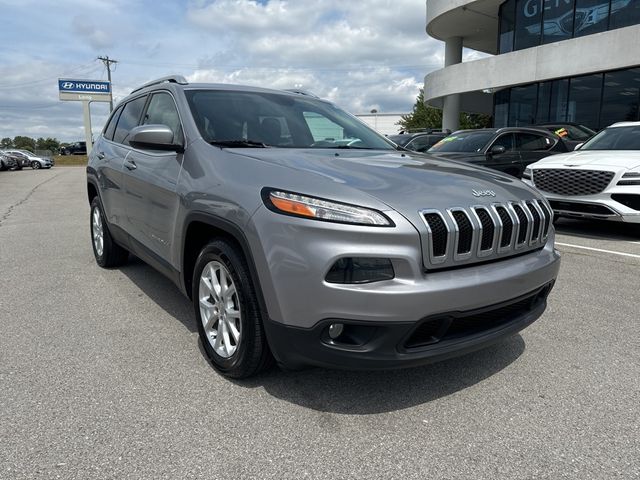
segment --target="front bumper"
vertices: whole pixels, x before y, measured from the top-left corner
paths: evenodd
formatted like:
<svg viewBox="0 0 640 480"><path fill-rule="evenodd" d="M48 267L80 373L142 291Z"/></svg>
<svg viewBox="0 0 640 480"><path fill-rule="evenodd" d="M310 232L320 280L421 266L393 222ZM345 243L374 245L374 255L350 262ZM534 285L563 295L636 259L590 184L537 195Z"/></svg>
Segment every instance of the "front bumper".
<svg viewBox="0 0 640 480"><path fill-rule="evenodd" d="M548 200L555 214L566 217L603 220L632 223L640 223L640 185L618 185L618 182L626 180L623 176L627 169L615 169L588 165L590 169L609 171L615 171L615 175L609 186L601 193L592 195L576 196L569 196L559 195L540 190L541 194ZM533 182L527 179L522 181L535 188Z"/></svg>
<svg viewBox="0 0 640 480"><path fill-rule="evenodd" d="M265 326L267 337L275 357L281 363L292 366L308 364L352 368L390 368L403 365L410 366L449 357L473 350L518 331L537 319L545 311L547 290L532 309L523 312L516 318L505 316L509 321L459 338L445 338L423 350L403 349L404 337L426 321L482 311L513 302L527 295L535 295L557 279L561 255L554 249L554 233L552 228L544 248L496 261L447 270L428 272L424 267L420 237L412 224L395 212L386 212L396 224L395 228L382 228L342 225L281 216L265 209L258 209L246 229L269 319ZM366 284L333 284L325 281L326 274L337 259L349 256L386 258L392 262L395 274L394 279ZM360 327L368 336L375 329L376 334L366 338L355 348L333 345L325 341L325 330L331 322Z"/></svg>
<svg viewBox="0 0 640 480"><path fill-rule="evenodd" d="M468 312L453 312L427 317L416 323L352 322L336 319L328 319L309 329L301 329L270 321L264 324L272 351L279 364L294 369L310 365L327 368L367 370L413 367L451 358L484 348L525 328L541 316L545 309L547 297L553 286L553 281L548 284L516 299ZM333 341L328 334L329 325L343 322L345 333Z"/></svg>

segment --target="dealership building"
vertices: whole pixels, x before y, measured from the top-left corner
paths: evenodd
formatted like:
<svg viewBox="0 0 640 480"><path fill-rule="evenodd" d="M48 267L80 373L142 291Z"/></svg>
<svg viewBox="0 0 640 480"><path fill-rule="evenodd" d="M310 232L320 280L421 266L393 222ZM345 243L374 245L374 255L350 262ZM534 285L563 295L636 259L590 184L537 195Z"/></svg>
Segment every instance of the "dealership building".
<svg viewBox="0 0 640 480"><path fill-rule="evenodd" d="M640 0L480 0L474 1L452 0L427 0L427 34L445 42L445 67L425 76L425 97L427 104L443 109L443 128L457 129L460 111L491 114L496 127L529 125L544 122L577 122L598 130L618 121L640 120ZM463 47L491 55L463 63Z"/></svg>

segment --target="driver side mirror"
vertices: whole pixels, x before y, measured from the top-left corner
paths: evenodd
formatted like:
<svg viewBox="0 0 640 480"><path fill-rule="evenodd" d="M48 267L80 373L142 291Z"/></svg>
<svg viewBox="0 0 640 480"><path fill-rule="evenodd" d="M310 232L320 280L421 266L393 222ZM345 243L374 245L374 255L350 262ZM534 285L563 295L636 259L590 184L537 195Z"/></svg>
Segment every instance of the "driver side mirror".
<svg viewBox="0 0 640 480"><path fill-rule="evenodd" d="M184 149L183 145L173 143L174 134L172 130L165 125L157 124L150 124L138 126L132 129L129 135L129 143L132 147L140 149L171 151L182 153Z"/></svg>
<svg viewBox="0 0 640 480"><path fill-rule="evenodd" d="M501 145L494 145L490 150L490 155L498 155L503 154L507 151L506 150L505 146Z"/></svg>

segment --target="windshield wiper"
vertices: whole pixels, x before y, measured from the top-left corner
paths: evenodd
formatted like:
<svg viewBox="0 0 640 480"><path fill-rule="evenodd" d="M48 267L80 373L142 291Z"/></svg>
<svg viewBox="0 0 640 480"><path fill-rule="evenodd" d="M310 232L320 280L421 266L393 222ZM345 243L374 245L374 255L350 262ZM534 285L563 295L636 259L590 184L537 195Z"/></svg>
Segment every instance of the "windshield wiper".
<svg viewBox="0 0 640 480"><path fill-rule="evenodd" d="M261 142L250 140L239 139L237 140L215 140L207 142L215 146L221 147L239 148L243 147L254 148L266 148L269 146Z"/></svg>
<svg viewBox="0 0 640 480"><path fill-rule="evenodd" d="M346 145L335 145L337 146L324 147L322 148L337 149L351 149L370 150L376 150L376 148L368 147L362 147Z"/></svg>

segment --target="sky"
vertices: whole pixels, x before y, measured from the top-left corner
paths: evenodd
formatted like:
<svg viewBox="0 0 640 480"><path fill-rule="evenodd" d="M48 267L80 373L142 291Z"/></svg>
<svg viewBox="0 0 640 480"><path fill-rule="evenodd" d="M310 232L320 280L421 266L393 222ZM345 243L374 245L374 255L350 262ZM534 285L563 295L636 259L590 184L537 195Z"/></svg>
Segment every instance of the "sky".
<svg viewBox="0 0 640 480"><path fill-rule="evenodd" d="M352 113L367 113L374 109L381 113L405 113L411 110L425 74L443 66L444 43L429 38L425 32L425 0L156 0L83 0L0 0L0 16L3 20L0 30L0 138L20 135L57 138L62 141L84 140L81 103L58 101L57 78L107 79L106 68L96 57L106 55L118 61L112 74L114 98L116 103L142 83L170 74L181 74L191 81L242 84L281 89L302 88L329 100ZM108 115L108 103L95 103L91 105L94 136L99 133Z"/></svg>

